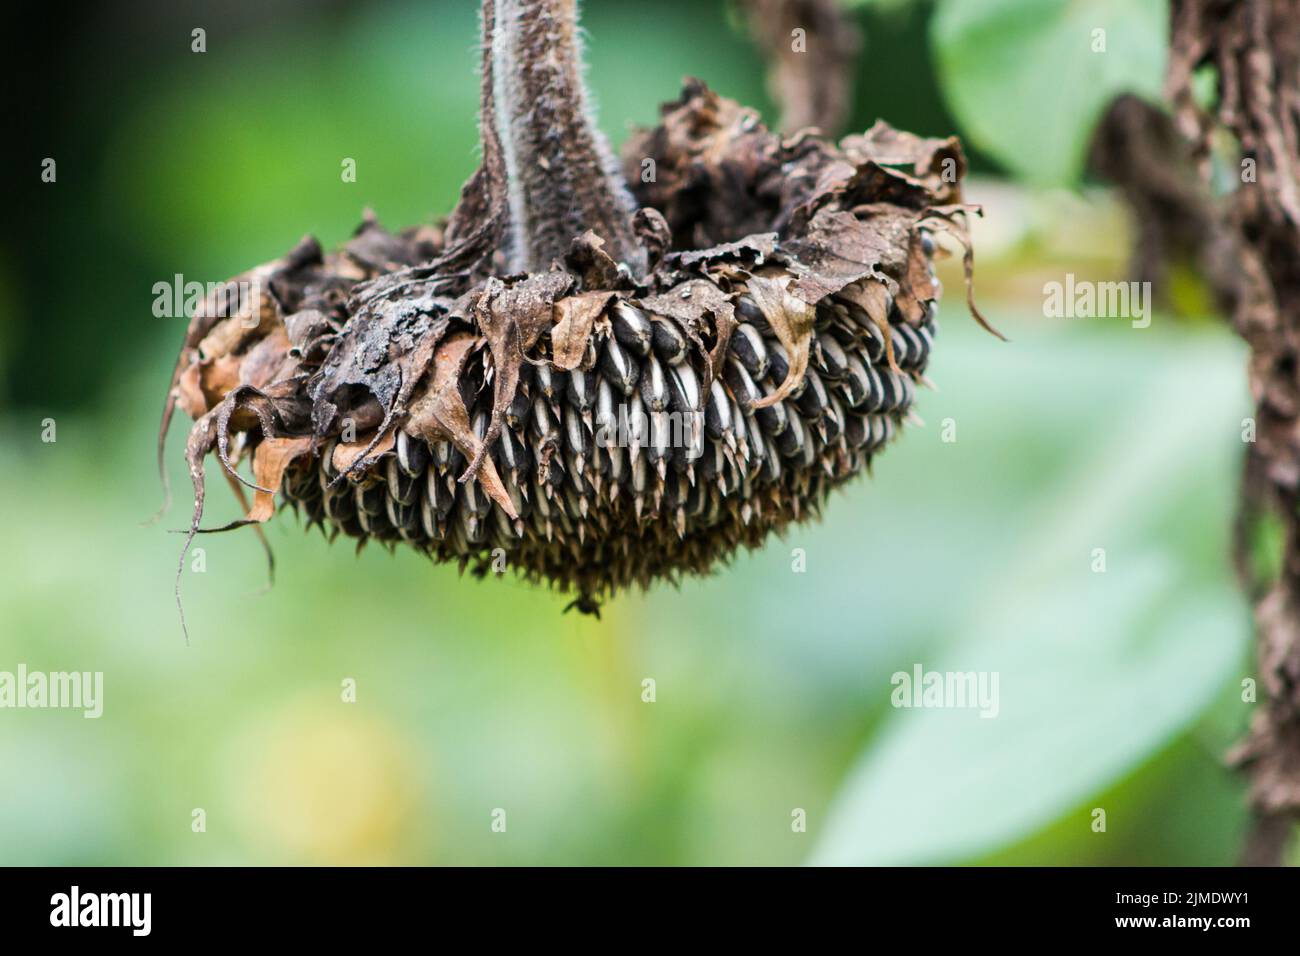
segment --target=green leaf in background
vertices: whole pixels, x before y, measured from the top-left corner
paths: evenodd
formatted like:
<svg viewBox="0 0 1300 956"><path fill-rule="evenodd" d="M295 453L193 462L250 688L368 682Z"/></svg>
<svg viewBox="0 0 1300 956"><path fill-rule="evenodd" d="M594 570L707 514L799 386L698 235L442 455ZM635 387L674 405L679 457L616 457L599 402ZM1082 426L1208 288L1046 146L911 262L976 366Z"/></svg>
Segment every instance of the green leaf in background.
<svg viewBox="0 0 1300 956"><path fill-rule="evenodd" d="M1212 566L1215 562L1160 535L1195 507L1198 468L1170 469L1171 462L1194 461L1207 442L1205 426L1233 401L1234 385L1206 367L1204 376L1167 373L1126 399L1127 414L1112 430L1081 447L1072 476L1038 506L1039 520L1000 584L983 597L957 640L921 664L926 670L985 671L999 674L997 716L984 720L977 710L897 709L867 749L834 803L811 862L818 864L916 864L957 861L1025 837L1073 809L1081 829L1091 822L1079 806L1171 741L1208 707L1232 675L1246 645L1249 621L1238 597ZM1105 548L1105 571L1096 572L1094 547ZM898 661L898 670L911 671L911 661Z"/></svg>
<svg viewBox="0 0 1300 956"><path fill-rule="evenodd" d="M963 0L939 0L931 26L931 37L944 95L970 141L1028 182L1049 185L1073 184L1080 177L1093 128L1112 98L1125 91L1152 98L1159 96L1165 68L1168 13L1166 0ZM1095 50L1098 31L1104 31L1104 52Z"/></svg>

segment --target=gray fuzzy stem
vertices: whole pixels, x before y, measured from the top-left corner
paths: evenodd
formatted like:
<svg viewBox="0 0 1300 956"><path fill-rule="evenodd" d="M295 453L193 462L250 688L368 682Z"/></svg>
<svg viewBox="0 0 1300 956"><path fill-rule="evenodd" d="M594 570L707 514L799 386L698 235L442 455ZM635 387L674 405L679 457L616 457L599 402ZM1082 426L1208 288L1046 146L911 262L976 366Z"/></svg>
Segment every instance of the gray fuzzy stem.
<svg viewBox="0 0 1300 956"><path fill-rule="evenodd" d="M605 251L639 275L645 270L645 255L631 226L635 206L608 143L592 121L588 95L583 82L576 0L496 0L495 26L492 38L493 86L496 125L504 159L510 219L508 261L511 271L542 271L569 249L572 239L589 229L605 241Z"/></svg>

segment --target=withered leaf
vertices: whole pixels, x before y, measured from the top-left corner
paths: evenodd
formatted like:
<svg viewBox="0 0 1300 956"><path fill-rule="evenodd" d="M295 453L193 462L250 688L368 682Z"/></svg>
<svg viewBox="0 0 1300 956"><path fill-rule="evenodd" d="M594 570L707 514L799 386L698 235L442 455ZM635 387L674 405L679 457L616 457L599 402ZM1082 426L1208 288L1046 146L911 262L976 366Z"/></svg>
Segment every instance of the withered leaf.
<svg viewBox="0 0 1300 956"><path fill-rule="evenodd" d="M392 271L403 266L417 265L418 260L411 243L391 234L380 225L372 210L366 209L363 220L354 233L353 238L344 245L344 252L368 270L377 271Z"/></svg>
<svg viewBox="0 0 1300 956"><path fill-rule="evenodd" d="M205 369L205 361L200 360L186 367L180 377L174 390L176 404L187 414L194 418L198 418L207 412L211 406L204 391L202 384ZM237 367L235 373L233 384L237 384Z"/></svg>
<svg viewBox="0 0 1300 956"><path fill-rule="evenodd" d="M380 430L375 434L354 442L337 442L334 446L331 462L334 468L343 475L359 468L363 469L373 464L384 455L392 451L395 444L395 433L391 430Z"/></svg>
<svg viewBox="0 0 1300 956"><path fill-rule="evenodd" d="M614 289L626 285L629 277L625 271L620 269L617 261L604 251L605 240L589 230L574 239L565 258L566 264L578 276L583 288L588 290L601 289Z"/></svg>
<svg viewBox="0 0 1300 956"><path fill-rule="evenodd" d="M775 251L777 244L777 233L769 232L744 237L738 240L698 250L688 250L669 254L665 259L666 265L687 268L701 264L707 265L728 260L742 260L751 262L755 265L760 265Z"/></svg>
<svg viewBox="0 0 1300 956"><path fill-rule="evenodd" d="M613 292L586 292L560 300L555 306L556 321L551 330L552 361L555 366L563 370L573 370L581 364L597 317L601 315L614 296Z"/></svg>
<svg viewBox="0 0 1300 956"><path fill-rule="evenodd" d="M883 269L895 273L902 272L906 245L915 217L892 208L863 221L851 213L827 209L816 214L806 234L782 244L781 255L798 278L795 284L796 294L805 301L815 303L852 283L868 277L885 279Z"/></svg>
<svg viewBox="0 0 1300 956"><path fill-rule="evenodd" d="M281 377L284 373L292 371L297 362L288 355L290 345L287 333L283 325L278 323L268 333L245 353L239 365L239 380L241 384L248 384L260 389L264 388Z"/></svg>
<svg viewBox="0 0 1300 956"><path fill-rule="evenodd" d="M708 389L726 353L726 348L736 323L731 297L711 281L697 278L680 283L663 293L641 299L643 308L657 315L671 318L678 326L705 360L701 388ZM707 347L703 339L706 334L714 335L715 339L712 349ZM713 317L713 323L706 321L707 317Z"/></svg>
<svg viewBox="0 0 1300 956"><path fill-rule="evenodd" d="M269 438L262 441L253 452L252 463L254 481L262 487L255 492L253 504L246 516L247 521L264 522L273 515L275 494L279 489L285 472L294 459L310 452L312 445L312 436L290 438Z"/></svg>
<svg viewBox="0 0 1300 956"><path fill-rule="evenodd" d="M934 207L928 210L929 215L921 221L921 225L952 236L963 248L963 266L968 309L981 327L1003 341L1008 339L988 322L976 306L973 289L974 251L966 219L969 214L981 215L981 207L974 205L954 205L942 207Z"/></svg>
<svg viewBox="0 0 1300 956"><path fill-rule="evenodd" d="M790 281L788 276L753 276L747 281L749 292L789 355L789 366L786 378L771 394L754 403L754 408L764 408L782 400L800 385L807 369L816 310L814 306L790 293L787 288Z"/></svg>
<svg viewBox="0 0 1300 956"><path fill-rule="evenodd" d="M478 343L475 335L465 332L458 332L446 337L433 355L430 373L423 391L418 393L411 406L406 430L430 443L448 439L471 462L479 456L481 444L473 431L461 392L461 372ZM519 516L503 486L490 456L485 456L476 479L493 500L513 519Z"/></svg>
<svg viewBox="0 0 1300 956"><path fill-rule="evenodd" d="M551 322L556 300L572 287L572 278L566 273L557 271L529 276L526 280L507 283L495 278L488 279L481 294L472 296L471 312L488 343L495 369L493 406L489 426L480 451L470 463L462 480L472 477L481 469L484 454L499 438L503 413L514 398L517 391L521 366L526 352L531 350Z"/></svg>
<svg viewBox="0 0 1300 956"><path fill-rule="evenodd" d="M878 121L871 129L862 134L843 137L839 146L855 163L876 165L884 175L892 176L926 194L925 205L936 205L959 202L961 198L960 185L966 174L966 161L959 141L954 136L946 139L924 138L894 128L883 121ZM910 167L912 173L882 168L892 166Z"/></svg>
<svg viewBox="0 0 1300 956"><path fill-rule="evenodd" d="M648 270L653 272L658 266L671 247L672 239L671 229L663 215L656 209L643 207L633 215L633 229L638 241L646 251Z"/></svg>
<svg viewBox="0 0 1300 956"><path fill-rule="evenodd" d="M888 318L890 306L888 288L884 282L869 280L853 283L841 290L840 296L861 307L871 321L877 326L883 337L886 357L889 368L895 372L901 371L895 357L892 328Z"/></svg>

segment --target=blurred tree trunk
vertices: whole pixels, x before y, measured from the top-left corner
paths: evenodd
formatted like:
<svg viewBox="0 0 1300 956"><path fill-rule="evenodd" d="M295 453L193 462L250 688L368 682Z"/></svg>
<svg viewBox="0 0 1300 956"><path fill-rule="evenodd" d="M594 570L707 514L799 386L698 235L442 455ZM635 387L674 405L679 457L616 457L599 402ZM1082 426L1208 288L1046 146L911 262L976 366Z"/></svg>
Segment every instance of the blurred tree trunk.
<svg viewBox="0 0 1300 956"><path fill-rule="evenodd" d="M836 0L735 0L746 19L751 34L767 60L769 93L781 108L780 129L787 134L806 127L815 127L831 138L842 132L851 106L854 72L861 41L859 30Z"/></svg>
<svg viewBox="0 0 1300 956"><path fill-rule="evenodd" d="M1249 382L1255 405L1255 440L1246 446L1236 564L1255 605L1260 683L1266 696L1255 712L1247 738L1234 750L1231 760L1249 773L1256 824L1242 862L1275 865L1283 861L1300 809L1300 0L1173 0L1167 89L1177 126L1192 146L1194 160L1208 178L1212 139L1223 130L1236 139L1238 165L1231 169L1239 180L1226 200L1217 224L1221 240L1232 249L1235 283L1231 291L1231 322L1250 347ZM1283 552L1275 570L1263 572L1252 559L1262 522L1279 521L1283 531ZM1197 71L1212 67L1217 83L1217 101L1205 107L1196 101L1192 84Z"/></svg>

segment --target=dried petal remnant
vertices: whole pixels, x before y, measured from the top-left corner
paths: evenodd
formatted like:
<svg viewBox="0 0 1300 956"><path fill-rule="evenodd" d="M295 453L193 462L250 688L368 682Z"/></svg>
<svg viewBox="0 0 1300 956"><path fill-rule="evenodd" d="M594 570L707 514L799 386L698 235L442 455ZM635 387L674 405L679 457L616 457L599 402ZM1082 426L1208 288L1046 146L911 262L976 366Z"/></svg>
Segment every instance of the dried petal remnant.
<svg viewBox="0 0 1300 956"><path fill-rule="evenodd" d="M938 291L928 234L961 215L959 186L942 169L965 169L956 141L919 140L881 125L838 146L807 134L787 140L767 131L754 115L691 80L657 127L635 136L626 151L628 188L643 208L634 219L651 269L643 275L612 258L598 236L585 232L548 270L506 276L495 241L504 241L503 213L484 192L492 171L478 175L453 218L456 234L475 238L446 246L438 229L390 234L370 220L342 250L325 255L314 243L260 269L268 291L257 327L238 336L192 327L176 369L171 399L198 420L188 447L198 488L204 456L217 449L230 466L250 455L258 491L248 521L267 520L271 493L334 533L412 547L485 575L498 548L524 577L577 593L582 610L623 587L708 571L743 546L758 547L771 532L818 514L830 490L860 473L901 427L930 356ZM643 158L656 161L657 183L639 181Z"/></svg>

